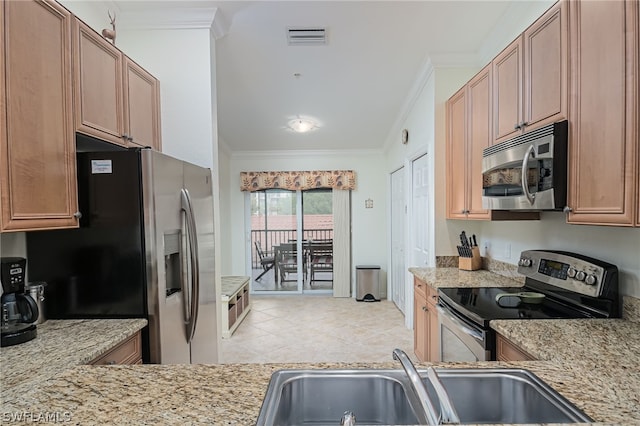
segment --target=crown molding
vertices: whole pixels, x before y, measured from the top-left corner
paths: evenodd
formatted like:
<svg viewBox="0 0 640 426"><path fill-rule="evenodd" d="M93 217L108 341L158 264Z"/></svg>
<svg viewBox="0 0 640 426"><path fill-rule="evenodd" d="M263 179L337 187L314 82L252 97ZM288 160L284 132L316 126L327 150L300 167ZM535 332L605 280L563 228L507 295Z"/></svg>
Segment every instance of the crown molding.
<svg viewBox="0 0 640 426"><path fill-rule="evenodd" d="M364 149L360 150L354 149L349 149L347 150L290 150L268 151L234 151L231 155L231 159L261 159L268 158L275 159L309 157L317 156L332 157L342 157L350 155L365 156L379 156L384 154L383 149Z"/></svg>
<svg viewBox="0 0 640 426"><path fill-rule="evenodd" d="M214 22L216 15L220 15L217 8L203 8L161 8L136 11L138 10L124 12L118 20L118 27L130 30L149 30L172 29L210 29L214 26ZM216 31L225 31L223 27Z"/></svg>

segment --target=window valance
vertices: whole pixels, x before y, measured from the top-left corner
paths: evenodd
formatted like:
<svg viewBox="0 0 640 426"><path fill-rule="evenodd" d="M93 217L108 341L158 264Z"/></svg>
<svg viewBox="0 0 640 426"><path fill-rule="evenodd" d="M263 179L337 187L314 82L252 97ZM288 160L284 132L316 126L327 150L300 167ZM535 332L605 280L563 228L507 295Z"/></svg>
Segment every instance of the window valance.
<svg viewBox="0 0 640 426"><path fill-rule="evenodd" d="M284 171L262 172L241 172L241 191L249 191L251 192L269 189L303 190L314 189L330 189L351 190L355 189L355 172L348 170L341 170L339 171Z"/></svg>

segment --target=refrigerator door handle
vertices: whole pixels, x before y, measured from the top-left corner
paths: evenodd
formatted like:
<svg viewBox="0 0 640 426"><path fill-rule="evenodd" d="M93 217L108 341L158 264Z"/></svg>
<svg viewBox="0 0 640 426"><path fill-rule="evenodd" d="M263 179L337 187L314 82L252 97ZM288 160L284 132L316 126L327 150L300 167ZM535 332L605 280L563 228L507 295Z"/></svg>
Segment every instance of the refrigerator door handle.
<svg viewBox="0 0 640 426"><path fill-rule="evenodd" d="M181 191L181 209L186 213L186 227L189 245L189 252L191 264L191 284L190 307L190 314L186 323L187 341L189 344L194 336L198 313L199 291L199 269L198 250L197 233L192 206L191 198L187 189L183 188Z"/></svg>

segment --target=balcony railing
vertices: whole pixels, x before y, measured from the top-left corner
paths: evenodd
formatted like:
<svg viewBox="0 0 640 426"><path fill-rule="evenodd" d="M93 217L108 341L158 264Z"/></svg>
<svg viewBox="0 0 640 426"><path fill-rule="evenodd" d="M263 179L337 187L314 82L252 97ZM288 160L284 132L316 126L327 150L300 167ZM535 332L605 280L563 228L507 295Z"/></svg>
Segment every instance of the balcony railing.
<svg viewBox="0 0 640 426"><path fill-rule="evenodd" d="M294 228L290 230L251 230L251 242L252 264L252 268L260 268L260 260L255 248L255 241L266 252L271 252L273 247L285 243L297 240L297 232ZM333 229L307 229L302 231L302 240L333 240Z"/></svg>

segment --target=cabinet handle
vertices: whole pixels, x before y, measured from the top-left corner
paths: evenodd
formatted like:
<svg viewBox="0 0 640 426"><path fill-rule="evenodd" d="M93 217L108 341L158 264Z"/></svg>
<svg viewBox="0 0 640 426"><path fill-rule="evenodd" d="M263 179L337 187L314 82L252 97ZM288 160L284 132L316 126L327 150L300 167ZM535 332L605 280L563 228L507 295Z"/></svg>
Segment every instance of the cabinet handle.
<svg viewBox="0 0 640 426"><path fill-rule="evenodd" d="M129 139L129 135L125 134L123 134L122 137L124 140L128 140Z"/></svg>
<svg viewBox="0 0 640 426"><path fill-rule="evenodd" d="M431 296L433 300L437 300L438 298L438 296L436 295L432 296Z"/></svg>
<svg viewBox="0 0 640 426"><path fill-rule="evenodd" d="M518 130L522 128L521 127L520 124L515 124L514 129L514 130Z"/></svg>
<svg viewBox="0 0 640 426"><path fill-rule="evenodd" d="M422 309L423 311L428 312L428 310L426 306L423 306Z"/></svg>
<svg viewBox="0 0 640 426"><path fill-rule="evenodd" d="M523 128L529 125L529 123L524 121L520 124L521 129L522 128Z"/></svg>
<svg viewBox="0 0 640 426"><path fill-rule="evenodd" d="M107 365L116 365L116 361L112 360L108 361L104 364Z"/></svg>
<svg viewBox="0 0 640 426"><path fill-rule="evenodd" d="M78 211L74 213L73 216L76 219L80 219L82 217L82 213L79 211Z"/></svg>
<svg viewBox="0 0 640 426"><path fill-rule="evenodd" d="M563 213L567 214L572 212L574 210L571 207L567 206L566 205L563 209Z"/></svg>

